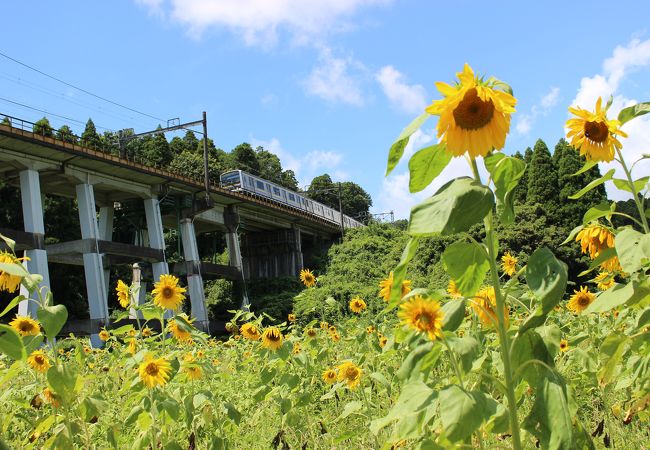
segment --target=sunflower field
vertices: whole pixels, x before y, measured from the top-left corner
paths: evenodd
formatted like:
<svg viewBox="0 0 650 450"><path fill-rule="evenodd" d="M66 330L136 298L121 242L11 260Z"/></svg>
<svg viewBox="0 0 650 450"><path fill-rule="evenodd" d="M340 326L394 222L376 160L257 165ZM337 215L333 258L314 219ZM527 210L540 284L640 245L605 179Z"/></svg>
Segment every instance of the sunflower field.
<svg viewBox="0 0 650 450"><path fill-rule="evenodd" d="M580 276L585 283L569 287L567 265L545 246L532 251L524 263L500 247L496 227L516 222L513 193L527 166L524 161L499 152L504 146L517 101L510 86L495 78L478 77L467 64L454 84L436 83L442 96L403 130L388 152L388 174L400 160L411 135L430 117L437 117L439 143L416 151L409 161L412 193L426 188L455 156L467 159L467 175L450 181L413 210L406 230L409 237L399 262L374 289L375 296L351 294L343 307L331 296L308 312L296 312L278 320L249 311L232 311L227 338L216 339L197 330L182 310L186 292L173 275L161 276L144 306L135 304L138 288L120 281L115 288L125 316L137 316L137 324L102 330L96 337L103 345L92 347L88 339L57 336L68 318L65 306L53 304L51 292L43 295L38 274L29 274L13 252L0 253L0 290L15 292L21 284L38 299L37 317L17 316L0 325L0 448L272 449L371 449L542 448L546 449L649 448L650 436L650 233L646 198L649 177L632 178L634 163L625 160L623 127L627 122L650 111L650 102L628 106L614 120L607 117L610 102L597 101L594 110L571 108L567 139L587 160L580 174L600 162L618 163L626 178L615 178L614 168L569 197L577 198L608 181L632 195L639 217L617 211L612 202L589 208L580 224L566 238L566 246L577 246L591 264ZM419 247L429 236L457 236L442 252L439 277L451 280L445 289L424 288L411 282L408 269ZM299 274L308 295L319 288L319 277L306 268ZM0 306L0 317L9 314L24 297ZM482 225L480 239L467 231ZM613 218L625 222L615 227Z"/></svg>

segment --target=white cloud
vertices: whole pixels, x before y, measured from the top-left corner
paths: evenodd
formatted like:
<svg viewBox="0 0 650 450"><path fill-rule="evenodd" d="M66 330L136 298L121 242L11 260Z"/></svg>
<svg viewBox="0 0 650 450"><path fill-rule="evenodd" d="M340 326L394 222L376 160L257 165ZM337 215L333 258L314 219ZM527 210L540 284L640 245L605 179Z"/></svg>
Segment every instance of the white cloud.
<svg viewBox="0 0 650 450"><path fill-rule="evenodd" d="M558 87L552 87L548 92L541 97L539 103L532 106L530 112L517 115L516 131L520 134L527 135L530 131L538 118L546 116L557 104L559 100L560 90Z"/></svg>
<svg viewBox="0 0 650 450"><path fill-rule="evenodd" d="M375 78L381 86L384 93L395 108L405 113L414 114L422 112L427 104L427 96L426 91L423 86L415 84L411 86L405 82L405 76L391 65L382 67L376 74Z"/></svg>
<svg viewBox="0 0 650 450"><path fill-rule="evenodd" d="M307 78L303 83L308 94L314 95L332 103L343 103L358 106L362 106L364 102L360 86L359 75L354 73L364 70L363 65L358 62L351 57L338 58L333 55L331 49L327 47L321 47L319 57L319 65L315 67Z"/></svg>
<svg viewBox="0 0 650 450"><path fill-rule="evenodd" d="M191 36L199 37L206 30L212 27L225 27L239 35L249 45L272 45L277 41L279 32L285 30L295 39L302 41L320 38L323 34L335 29L345 28L345 21L355 14L360 9L365 7L390 3L393 0L136 0L136 2L151 8L164 9L166 16L186 27Z"/></svg>
<svg viewBox="0 0 650 450"><path fill-rule="evenodd" d="M602 73L581 79L580 86L572 105L592 110L598 97L602 97L604 102L612 95L613 103L607 114L611 118L615 118L621 109L639 101L628 97L623 93L618 91L623 80L635 69L650 67L650 39L643 41L634 38L627 46L617 46L614 50L612 56L604 60ZM650 117L642 116L624 125L623 129L630 137L620 139L623 145L623 154L628 165L640 158L642 154L647 152L650 147ZM630 195L615 188L609 181L606 186L610 199L631 199ZM650 161L644 160L635 166L633 175L637 178L650 172ZM616 177L624 178L624 172L616 162L600 163L600 168L603 173L613 168L616 169Z"/></svg>
<svg viewBox="0 0 650 450"><path fill-rule="evenodd" d="M329 169L337 167L342 160L343 159L343 155L339 153L330 151L312 151L307 153L305 157L308 163L309 168L314 171L321 169Z"/></svg>

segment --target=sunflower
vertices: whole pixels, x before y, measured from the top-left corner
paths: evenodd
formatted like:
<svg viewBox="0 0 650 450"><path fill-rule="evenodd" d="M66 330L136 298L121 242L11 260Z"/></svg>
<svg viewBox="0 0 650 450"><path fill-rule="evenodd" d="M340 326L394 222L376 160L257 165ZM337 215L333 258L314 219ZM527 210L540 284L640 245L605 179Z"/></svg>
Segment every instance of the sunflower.
<svg viewBox="0 0 650 450"><path fill-rule="evenodd" d="M393 271L391 271L386 279L382 280L379 284L380 289L379 296L383 298L387 302L390 300L392 287L393 283L394 275ZM403 280L402 285L402 297L408 294L411 290L411 280Z"/></svg>
<svg viewBox="0 0 650 450"><path fill-rule="evenodd" d="M334 325L330 325L328 329L328 331L330 334L334 334L337 333L337 329Z"/></svg>
<svg viewBox="0 0 650 450"><path fill-rule="evenodd" d="M388 341L388 338L382 335L381 335L378 337L379 341L379 346L382 348L384 348Z"/></svg>
<svg viewBox="0 0 650 450"><path fill-rule="evenodd" d="M149 327L144 327L146 328L142 329L141 333L143 337L148 337L152 336L153 332L152 331Z"/></svg>
<svg viewBox="0 0 650 450"><path fill-rule="evenodd" d="M627 137L627 134L620 129L621 123L617 120L607 120L607 108L602 109L602 99L600 96L596 103L596 108L594 112L578 108L569 107L569 111L577 117L570 119L566 122L566 126L569 130L566 137L571 140L571 145L580 149L580 154L585 156L587 160L610 162L614 159L615 149L621 149L622 145L616 136Z"/></svg>
<svg viewBox="0 0 650 450"><path fill-rule="evenodd" d="M98 333L99 338L103 341L107 341L110 337L110 333L107 330L103 329Z"/></svg>
<svg viewBox="0 0 650 450"><path fill-rule="evenodd" d="M480 290L472 301L472 307L479 318L480 321L483 326L496 326L498 319L495 309L496 305L496 295L494 287L490 286ZM506 330L509 326L509 317L508 308L504 306L504 312L505 324Z"/></svg>
<svg viewBox="0 0 650 450"><path fill-rule="evenodd" d="M185 373L188 379L193 380L193 381L202 378L203 374L203 371L201 367L197 365L193 364L189 365L184 366L183 370Z"/></svg>
<svg viewBox="0 0 650 450"><path fill-rule="evenodd" d="M130 305L130 289L128 285L121 280L119 280L116 289L117 297L121 307L126 308Z"/></svg>
<svg viewBox="0 0 650 450"><path fill-rule="evenodd" d="M137 342L135 338L131 338L129 341L128 350L127 348L128 353L132 354L132 355L136 353L137 351Z"/></svg>
<svg viewBox="0 0 650 450"><path fill-rule="evenodd" d="M132 328L130 329L129 329L128 333L129 337L136 337L137 333L138 332L134 329L136 328Z"/></svg>
<svg viewBox="0 0 650 450"><path fill-rule="evenodd" d="M349 302L349 306L351 310L355 313L361 313L365 308L366 310L366 304L364 300L357 296L358 297L355 297Z"/></svg>
<svg viewBox="0 0 650 450"><path fill-rule="evenodd" d="M607 229L599 224L595 224L584 228L576 235L576 241L580 242L582 254L589 254L591 259L595 259L600 255L602 251L615 247L615 236ZM621 267L617 255L601 263L600 267L609 272L621 271Z"/></svg>
<svg viewBox="0 0 650 450"><path fill-rule="evenodd" d="M457 74L460 83L453 86L443 82L436 83L437 88L445 98L433 102L425 111L431 114L440 116L437 127L438 135L445 143L448 151L455 156L460 156L467 152L471 158L485 155L494 149L502 149L505 144L505 139L510 127L510 116L515 111L514 107L517 101L511 94L496 89L496 81L479 79L468 64L465 64L463 71Z"/></svg>
<svg viewBox="0 0 650 450"><path fill-rule="evenodd" d="M293 323L294 322L296 321L296 318L295 314L288 314L288 321Z"/></svg>
<svg viewBox="0 0 650 450"><path fill-rule="evenodd" d="M283 336L281 331L276 327L270 327L265 330L262 334L262 344L264 347L274 351L278 350L283 344Z"/></svg>
<svg viewBox="0 0 650 450"><path fill-rule="evenodd" d="M335 383L337 378L337 374L335 370L331 369L326 369L322 374L322 378L325 383L329 385Z"/></svg>
<svg viewBox="0 0 650 450"><path fill-rule="evenodd" d="M317 333L317 330L313 328L309 327L311 328L307 328L304 333L310 338L312 338L316 337Z"/></svg>
<svg viewBox="0 0 650 450"><path fill-rule="evenodd" d="M300 273L300 279L306 287L312 287L316 285L316 280L317 282L315 275L308 269L302 269Z"/></svg>
<svg viewBox="0 0 650 450"><path fill-rule="evenodd" d="M21 276L13 275L0 270L0 291L4 290L8 292L15 292L18 288L21 282L22 278ZM27 258L18 258L12 254L5 251L1 251L0 254L0 263L20 265L22 261L29 259Z"/></svg>
<svg viewBox="0 0 650 450"><path fill-rule="evenodd" d="M517 257L512 256L510 252L506 252L501 258L501 268L504 273L511 277L516 273L516 265L518 261Z"/></svg>
<svg viewBox="0 0 650 450"><path fill-rule="evenodd" d="M567 340L566 339L562 339L559 346L561 351L564 352L568 351L569 347L569 344Z"/></svg>
<svg viewBox="0 0 650 450"><path fill-rule="evenodd" d="M30 366L33 369L42 373L46 372L51 366L51 365L47 356L43 350L34 350L27 359L27 361Z"/></svg>
<svg viewBox="0 0 650 450"><path fill-rule="evenodd" d="M89 354L92 353L92 349L90 347L84 346L83 350L85 354Z"/></svg>
<svg viewBox="0 0 650 450"><path fill-rule="evenodd" d="M589 292L587 286L582 286L579 291L574 289L574 295L572 295L569 302L567 306L568 309L576 313L582 312L594 301L596 297L593 293Z"/></svg>
<svg viewBox="0 0 650 450"><path fill-rule="evenodd" d="M339 342L340 340L340 336L338 332L333 332L335 333L330 333L330 335L331 339L335 342Z"/></svg>
<svg viewBox="0 0 650 450"><path fill-rule="evenodd" d="M177 340L181 342L188 343L192 342L191 332L186 329L186 326L179 325L178 321L174 319L171 319L168 324L168 331L172 333L172 334ZM183 314L180 316L184 316L185 320L189 322L188 317Z"/></svg>
<svg viewBox="0 0 650 450"><path fill-rule="evenodd" d="M374 326L371 325L366 328L367 335L368 334L373 334L375 331L376 330Z"/></svg>
<svg viewBox="0 0 650 450"><path fill-rule="evenodd" d="M600 271L593 281L597 284L597 288L602 291L608 290L616 284L614 280L614 275L606 271Z"/></svg>
<svg viewBox="0 0 650 450"><path fill-rule="evenodd" d="M349 389L355 389L359 384L361 379L362 369L351 362L347 361L337 367L338 374L337 375L338 381L346 381L347 385Z"/></svg>
<svg viewBox="0 0 650 450"><path fill-rule="evenodd" d="M37 336L40 332L40 324L36 321L30 317L18 315L8 324L18 332L20 336Z"/></svg>
<svg viewBox="0 0 650 450"><path fill-rule="evenodd" d="M431 301L425 300L423 296L417 295L401 305L398 315L401 320L402 324L414 329L419 332L426 333L431 340L435 340L438 337L442 337L442 322L444 314L440 307L439 301Z"/></svg>
<svg viewBox="0 0 650 450"><path fill-rule="evenodd" d="M139 375L144 384L149 388L152 388L158 385L163 386L169 381L171 369L171 365L169 361L164 358L154 359L153 355L147 354L143 362L139 367Z"/></svg>
<svg viewBox="0 0 650 450"><path fill-rule="evenodd" d="M152 293L154 297L154 304L160 307L172 310L176 310L186 297L182 294L187 290L185 288L178 286L179 279L172 275L161 275L159 281L155 283Z"/></svg>
<svg viewBox="0 0 650 450"><path fill-rule="evenodd" d="M260 331L255 324L251 323L246 323L241 326L240 331L241 333L246 339L256 341L260 339L261 335Z"/></svg>
<svg viewBox="0 0 650 450"><path fill-rule="evenodd" d="M292 350L292 354L296 355L300 354L302 350L299 342L295 342Z"/></svg>
<svg viewBox="0 0 650 450"><path fill-rule="evenodd" d="M462 295L458 290L456 283L453 279L450 279L450 280L447 287L447 291L449 295L453 298L462 298Z"/></svg>
<svg viewBox="0 0 650 450"><path fill-rule="evenodd" d="M43 390L42 395L43 399L44 397L45 402L50 404L55 408L56 408L60 407L60 403L59 396L49 388L47 387Z"/></svg>
<svg viewBox="0 0 650 450"><path fill-rule="evenodd" d="M323 329L328 329L329 327L329 326L328 322L324 321L321 321L320 324L320 328Z"/></svg>
<svg viewBox="0 0 650 450"><path fill-rule="evenodd" d="M205 352L202 350L198 350L196 354L197 359L203 359L205 356Z"/></svg>

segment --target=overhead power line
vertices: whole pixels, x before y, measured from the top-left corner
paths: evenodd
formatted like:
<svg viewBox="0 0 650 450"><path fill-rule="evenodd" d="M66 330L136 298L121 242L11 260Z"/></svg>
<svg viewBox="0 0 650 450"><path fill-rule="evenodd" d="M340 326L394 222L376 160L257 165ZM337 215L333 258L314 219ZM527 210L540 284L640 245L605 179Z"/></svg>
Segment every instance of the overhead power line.
<svg viewBox="0 0 650 450"><path fill-rule="evenodd" d="M40 74L72 88L91 96L114 105L156 120L164 122L166 120L129 107L96 94L67 82L44 72L36 68L0 52L0 56L1 56Z"/></svg>

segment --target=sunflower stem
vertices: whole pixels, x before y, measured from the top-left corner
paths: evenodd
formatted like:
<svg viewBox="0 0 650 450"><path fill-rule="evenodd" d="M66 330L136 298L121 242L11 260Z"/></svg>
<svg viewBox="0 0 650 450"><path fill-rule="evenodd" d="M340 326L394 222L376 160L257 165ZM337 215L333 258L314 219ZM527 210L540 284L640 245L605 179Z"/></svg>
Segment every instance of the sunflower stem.
<svg viewBox="0 0 650 450"><path fill-rule="evenodd" d="M501 354L504 370L506 393L513 445L514 450L522 450L518 417L517 412L517 407L510 353L510 344L505 323L505 300L502 294L498 272L498 267L496 261L497 255L495 252L495 239L493 225L493 215L490 211L484 221L484 225L486 233L486 241L487 251L489 256L490 272L493 287L495 292L496 303L497 328ZM482 184L476 160L473 157L470 162L475 180Z"/></svg>
<svg viewBox="0 0 650 450"><path fill-rule="evenodd" d="M639 197L638 193L635 187L630 170L627 167L620 149L616 148L619 159L618 159L626 175L629 187L633 194L634 200L640 215L644 231L646 234L650 233L650 229L649 228L642 201Z"/></svg>
<svg viewBox="0 0 650 450"><path fill-rule="evenodd" d="M458 365L458 363L452 350L443 334L442 339L441 339L443 343L447 349L456 375L459 381L460 386L464 389L464 382L462 376L462 374Z"/></svg>

